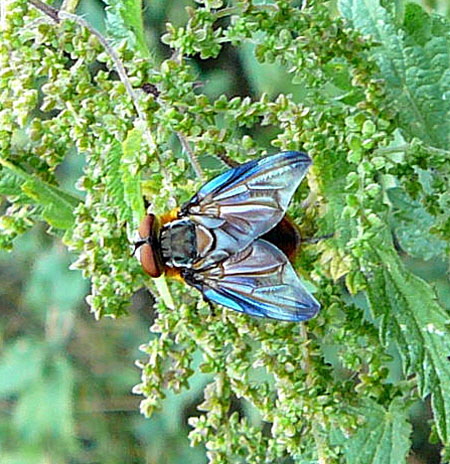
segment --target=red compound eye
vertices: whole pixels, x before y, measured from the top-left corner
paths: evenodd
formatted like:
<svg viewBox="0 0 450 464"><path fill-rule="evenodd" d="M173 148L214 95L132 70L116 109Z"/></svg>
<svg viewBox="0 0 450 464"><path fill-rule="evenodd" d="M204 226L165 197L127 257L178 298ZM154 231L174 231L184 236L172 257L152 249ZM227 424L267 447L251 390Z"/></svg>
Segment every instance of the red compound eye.
<svg viewBox="0 0 450 464"><path fill-rule="evenodd" d="M153 227L154 226L156 217L152 214L147 214L142 220L139 227L139 235L141 239L146 239L151 235Z"/></svg>
<svg viewBox="0 0 450 464"><path fill-rule="evenodd" d="M161 276L163 269L162 261L160 256L158 239L159 229L159 225L156 216L152 214L148 214L142 221L139 228L139 235L142 240L148 240L138 247L138 254L142 267L147 274L154 278Z"/></svg>

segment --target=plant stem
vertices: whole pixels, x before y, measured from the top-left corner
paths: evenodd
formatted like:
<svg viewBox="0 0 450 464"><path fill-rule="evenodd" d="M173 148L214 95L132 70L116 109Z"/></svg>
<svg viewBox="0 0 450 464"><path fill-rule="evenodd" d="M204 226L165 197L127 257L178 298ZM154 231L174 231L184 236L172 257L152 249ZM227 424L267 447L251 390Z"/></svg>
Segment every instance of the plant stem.
<svg viewBox="0 0 450 464"><path fill-rule="evenodd" d="M311 422L311 428L316 446L319 464L327 464L327 458L326 450L328 446L323 434L320 429L320 424L325 422L322 412L314 418L310 418ZM310 353L308 346L308 344L304 343L303 356L303 369L307 375L306 382L307 386L311 384L311 375L312 367ZM300 324L300 331L303 338L307 343L308 340L308 336L305 324Z"/></svg>
<svg viewBox="0 0 450 464"><path fill-rule="evenodd" d="M58 10L44 3L40 0L30 0L31 4L48 16L56 22L60 22L61 19L67 19L72 21L87 29L98 39L113 61L116 70L133 104L140 119L145 122L144 135L151 151L156 153L156 143L148 127L148 122L146 114L141 107L136 93L132 86L127 74L124 66L120 58L114 48L110 46L106 38L85 20L79 16L63 10ZM71 9L75 5L74 0L70 4Z"/></svg>
<svg viewBox="0 0 450 464"><path fill-rule="evenodd" d="M185 136L179 132L175 132L181 144L183 149L186 153L191 164L196 174L200 179L204 180L204 176L203 171L198 161L197 157L194 153L189 144Z"/></svg>
<svg viewBox="0 0 450 464"><path fill-rule="evenodd" d="M39 0L29 0L29 4L30 3L42 12L48 16L54 21L58 23L60 22L60 19L58 15L59 11L55 8Z"/></svg>

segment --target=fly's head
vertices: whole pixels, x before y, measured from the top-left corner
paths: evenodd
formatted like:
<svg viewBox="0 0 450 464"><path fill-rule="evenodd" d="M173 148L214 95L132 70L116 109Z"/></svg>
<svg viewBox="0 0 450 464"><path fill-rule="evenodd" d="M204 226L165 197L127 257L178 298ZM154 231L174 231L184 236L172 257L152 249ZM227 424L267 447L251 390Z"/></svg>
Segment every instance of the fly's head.
<svg viewBox="0 0 450 464"><path fill-rule="evenodd" d="M136 241L134 245L135 246L133 254L139 259L144 270L150 276L155 278L162 275L164 268L160 249L159 236L159 232L160 226L157 217L153 214L148 214L141 222L138 233L140 239Z"/></svg>

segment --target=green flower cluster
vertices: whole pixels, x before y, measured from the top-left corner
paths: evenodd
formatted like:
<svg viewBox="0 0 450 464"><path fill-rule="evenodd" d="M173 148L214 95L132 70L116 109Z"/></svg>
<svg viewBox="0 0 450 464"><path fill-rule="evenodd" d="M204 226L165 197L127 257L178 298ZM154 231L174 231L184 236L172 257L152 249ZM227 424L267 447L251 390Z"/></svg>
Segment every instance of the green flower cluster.
<svg viewBox="0 0 450 464"><path fill-rule="evenodd" d="M200 415L190 419L192 444L205 443L210 463L276 462L290 455L295 462L368 462L384 432L383 453L395 449L387 462L403 463L409 448L408 406L412 400L432 394L437 436L447 446L450 423L450 370L441 357L449 352L448 317L429 285L406 269L397 250L425 259L444 257L450 232L449 183L448 99L441 98L448 83L448 23L425 14L418 6L408 5L400 26L378 1L341 0L337 17L321 1L299 3L281 0L263 5L247 0L223 7L223 1L205 1L187 9L188 18L183 26L168 25L161 41L171 49L172 57L164 59L146 49L142 21L128 15L117 1L108 1L108 40L114 44L114 54L92 30L66 17L54 22L24 0L7 1L7 22L0 40L0 191L4 197L0 241L1 247L10 248L15 237L43 219L78 257L74 264L92 284L88 302L96 317L125 314L131 295L145 284L163 297L156 305L159 314L151 330L157 335L142 349L150 358L142 366L142 381L134 390L145 396L140 409L149 416L158 407L168 390L184 390L197 369L215 377L206 387ZM273 130L272 145L280 150L303 149L313 157L306 208L300 208L301 190L291 209L305 233L333 234L333 238L302 250L297 267L314 281L323 310L306 326L261 321L220 309L217 315L184 285L174 282L168 295L164 282L149 283L130 254L130 242L144 211L143 195L158 215L190 198L202 181L195 176L220 165L226 157L238 163L263 154L254 131L261 127ZM302 90L299 95L289 94L212 98L203 92L193 60L215 59L228 47L239 48L250 44L260 64L277 63ZM76 183L77 195L59 185L57 173L70 151L84 157L83 172ZM398 345L406 380L392 381L387 346ZM245 405L259 417L244 417ZM200 351L200 366L193 363Z"/></svg>

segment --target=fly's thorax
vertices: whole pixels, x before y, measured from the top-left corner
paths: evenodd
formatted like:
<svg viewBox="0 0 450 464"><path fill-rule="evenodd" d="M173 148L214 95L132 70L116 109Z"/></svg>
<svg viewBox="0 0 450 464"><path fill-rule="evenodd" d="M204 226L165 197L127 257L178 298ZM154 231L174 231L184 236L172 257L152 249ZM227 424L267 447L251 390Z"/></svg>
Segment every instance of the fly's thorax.
<svg viewBox="0 0 450 464"><path fill-rule="evenodd" d="M165 224L161 230L160 242L163 259L166 265L170 267L190 267L197 257L195 230L195 224L186 219L178 219Z"/></svg>
<svg viewBox="0 0 450 464"><path fill-rule="evenodd" d="M209 253L214 246L215 240L212 232L205 227L194 222L186 218L182 218L165 224L161 230L160 240L162 256L166 266L173 267L190 268L199 260Z"/></svg>
<svg viewBox="0 0 450 464"><path fill-rule="evenodd" d="M197 245L198 259L202 259L206 257L213 249L216 242L216 237L211 230L204 226L200 224L196 224L196 241Z"/></svg>

